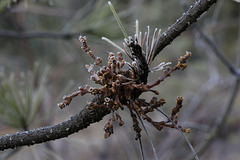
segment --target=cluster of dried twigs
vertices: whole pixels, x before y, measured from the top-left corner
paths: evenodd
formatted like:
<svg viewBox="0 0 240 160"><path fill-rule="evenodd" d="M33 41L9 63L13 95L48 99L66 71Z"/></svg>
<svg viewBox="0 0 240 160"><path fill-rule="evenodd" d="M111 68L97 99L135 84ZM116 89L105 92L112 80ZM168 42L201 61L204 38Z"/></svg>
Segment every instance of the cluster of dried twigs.
<svg viewBox="0 0 240 160"><path fill-rule="evenodd" d="M191 54L188 51L185 56L181 57L174 68L167 67L163 76L158 79L154 84L150 85L146 84L149 71L147 61L148 57L144 57L142 47L138 43L138 39L126 41L125 45L129 56L133 60L131 64L123 59L123 55L122 52L118 52L118 57L116 58L113 52L109 52L108 62L108 66L103 66L101 58L94 55L87 43L86 37L79 36L82 44L82 48L95 62L94 64L86 65L86 67L91 74L91 78L96 84L100 84L102 88L93 88L87 85L84 87L79 87L79 90L67 96L64 96L64 101L58 105L62 108L71 103L72 99L78 95L84 95L88 93L92 95L100 95L104 99L103 103L99 104L95 102L90 102L88 105L88 109L92 110L96 109L107 108L111 112L112 116L104 127L105 133L105 138L109 137L113 132L113 122L117 119L121 127L124 123L118 112L118 108L124 110L124 104L129 109L132 119L134 129L136 133L136 140L141 137L140 131L142 130L137 119L138 116L146 120L153 125L156 129L160 130L164 127L176 128L174 124L169 120L157 122L153 121L147 114L157 109L165 104L165 101L162 97L159 101L155 96L149 103L144 99L139 98L142 92L152 92L158 95L158 91L151 89L155 86L171 75L171 73L177 70L184 70L186 67L186 61ZM183 97L177 97L176 105L172 110L170 119L176 124L177 124L178 113L182 107ZM183 130L181 126L177 126L184 132L190 132L189 128ZM100 70L96 72L94 70L94 66L98 66ZM126 64L130 67L126 69L123 69Z"/></svg>

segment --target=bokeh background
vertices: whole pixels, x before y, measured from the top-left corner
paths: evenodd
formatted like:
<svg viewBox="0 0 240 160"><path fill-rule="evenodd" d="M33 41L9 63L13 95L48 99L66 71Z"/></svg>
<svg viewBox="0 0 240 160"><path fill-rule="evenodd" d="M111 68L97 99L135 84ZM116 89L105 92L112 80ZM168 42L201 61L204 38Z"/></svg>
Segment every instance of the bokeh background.
<svg viewBox="0 0 240 160"><path fill-rule="evenodd" d="M3 135L59 123L80 111L92 97L88 95L76 98L69 107L61 110L57 107L63 96L77 90L79 86L87 84L99 87L89 80L90 75L85 68L85 64L93 63L88 55L83 52L78 38L80 34L88 37L88 43L95 54L106 60L109 52L115 52L119 51L101 39L103 35L121 46L124 37L105 0L12 0L0 0L0 135ZM203 152L199 155L200 159L221 160L239 159L240 153L240 109L240 92L233 93L236 86L236 77L229 70L217 57L211 48L199 34L199 29L213 40L233 66L240 67L240 4L230 0L219 0L209 11L201 16L196 25L192 25L188 30L175 39L173 43L165 48L154 60L152 68L162 62L172 62L172 66L176 63L178 58L188 51L192 52L192 57L187 61L188 66L186 70L174 73L156 88L160 93L159 98L164 98L167 103L162 107L163 111L169 114L174 106L177 96L184 96L184 105L179 116L179 123L186 128L191 128L191 133L187 135L196 150L204 148ZM92 125L88 128L66 138L29 147L23 147L13 150L0 151L0 159L18 160L23 159L50 160L54 159L59 160L71 159L88 160L127 160L140 159L141 155L138 142L134 140L135 134L132 127L131 119L127 110L120 113L125 123L122 127L114 124L114 134L108 139L103 138L104 133L103 128L109 117L108 115L100 122ZM164 31L179 18L194 1L190 0L114 0L112 2L128 34L133 36L135 31L134 24L137 18L140 23L140 30L145 33L147 25L151 27L151 32L156 28L160 28ZM192 154L180 133L174 129L165 128L160 132L147 123L145 124L156 149L159 159L169 160L178 159L190 159ZM144 152L147 159L154 159L151 146L144 132L142 133ZM163 74L161 70L150 74L148 82L152 83ZM223 122L219 124L217 119L221 119L226 108L230 110ZM159 113L152 113L153 120L160 120L164 117ZM154 94L143 94L141 97L149 100ZM221 131L215 132L219 126ZM213 134L215 138L209 139ZM204 146L205 142L211 142Z"/></svg>

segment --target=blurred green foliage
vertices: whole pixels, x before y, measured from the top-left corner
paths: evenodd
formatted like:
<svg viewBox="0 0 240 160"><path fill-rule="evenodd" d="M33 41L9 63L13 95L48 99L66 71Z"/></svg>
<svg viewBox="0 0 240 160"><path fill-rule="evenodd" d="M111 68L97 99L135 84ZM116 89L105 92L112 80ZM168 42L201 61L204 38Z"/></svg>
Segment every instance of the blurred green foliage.
<svg viewBox="0 0 240 160"><path fill-rule="evenodd" d="M20 72L19 74L12 72L8 75L2 74L0 77L0 121L4 124L12 127L18 129L28 130L30 126L36 123L36 121L40 121L36 118L39 113L43 100L43 95L46 91L47 83L47 75L50 68L45 68L44 70L40 71L39 63L35 63L33 71L24 72Z"/></svg>

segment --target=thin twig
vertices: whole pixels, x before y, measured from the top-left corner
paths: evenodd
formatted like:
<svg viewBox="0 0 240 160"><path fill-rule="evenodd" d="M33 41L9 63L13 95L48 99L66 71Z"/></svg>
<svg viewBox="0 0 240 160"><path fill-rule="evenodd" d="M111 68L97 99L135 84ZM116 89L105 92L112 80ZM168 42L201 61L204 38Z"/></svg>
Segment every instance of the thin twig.
<svg viewBox="0 0 240 160"><path fill-rule="evenodd" d="M234 102L235 98L236 100L237 93L239 89L239 85L240 81L239 79L236 79L233 88L233 90L227 105L223 108L223 110L221 114L214 124L211 132L209 133L207 138L198 150L197 153L199 155L201 155L207 148L212 142L219 134L219 132L221 132L226 123L226 121L228 118L229 114L232 109Z"/></svg>
<svg viewBox="0 0 240 160"><path fill-rule="evenodd" d="M182 126L185 126L190 128L193 129L199 130L204 132L208 132L211 128L209 125L200 123L185 121L187 122L182 122L178 123Z"/></svg>
<svg viewBox="0 0 240 160"><path fill-rule="evenodd" d="M204 83L202 85L194 95L191 95L191 98L189 106L187 112L183 113L186 114L191 115L193 112L197 110L197 108L204 98L205 97L207 96L207 92L208 93L220 83L220 77L219 72L216 65L216 57L212 54L208 54L209 52L209 48L204 46L203 45L203 50L205 50L205 53L208 59L208 71L209 79ZM199 36L197 37L196 34L195 35L195 41L196 41L198 37L199 41L202 41ZM199 44L200 43L196 42L195 42L196 46L197 48ZM197 24L193 25L196 26ZM184 115L183 117L185 117Z"/></svg>
<svg viewBox="0 0 240 160"><path fill-rule="evenodd" d="M86 16L89 15L91 12L95 3L96 3L96 0L91 0L89 1L83 6L79 10L70 20L69 18L69 21L65 23L66 24L62 27L62 31L70 31L75 24L84 17L88 17Z"/></svg>
<svg viewBox="0 0 240 160"><path fill-rule="evenodd" d="M6 38L23 39L30 39L39 38L45 38L60 39L58 38L65 39L69 39L75 37L77 38L78 37L80 33L68 32L59 32L43 31L27 32L18 32L11 30L0 30L0 38Z"/></svg>
<svg viewBox="0 0 240 160"><path fill-rule="evenodd" d="M229 70L232 74L239 78L240 78L240 71L238 68L238 70L233 66L231 62L230 63L226 57L225 57L223 53L214 41L211 39L196 26L197 30L202 38L206 43L213 51L216 55Z"/></svg>
<svg viewBox="0 0 240 160"><path fill-rule="evenodd" d="M219 0L214 11L213 16L211 21L211 25L216 25L220 14L221 9L223 6L223 4L224 0Z"/></svg>
<svg viewBox="0 0 240 160"><path fill-rule="evenodd" d="M196 22L199 17L210 8L213 4L217 2L217 0L199 0L199 1L190 6L190 7L172 26L168 28L168 30L163 33L160 37L158 41L157 46L155 49L156 51L154 57L155 58L160 51L168 45L177 37L191 25L192 23ZM79 35L79 33L75 33L51 32L22 32L18 32L10 30L0 30L0 37L13 38L21 39L28 38L61 38L66 39L71 38L76 35Z"/></svg>
<svg viewBox="0 0 240 160"><path fill-rule="evenodd" d="M181 130L172 120L172 119L169 118L169 116L167 116L164 112L157 108L156 108L159 112L165 116L173 125L177 128L184 138L186 142L191 150L193 154L195 159L198 160L199 160L199 159L196 152L193 147L192 144L191 144L186 136Z"/></svg>
<svg viewBox="0 0 240 160"><path fill-rule="evenodd" d="M221 132L225 125L231 111L234 105L234 102L237 96L238 90L239 90L240 78L240 70L235 68L228 60L224 55L223 53L214 41L211 39L205 34L203 32L200 28L197 28L197 30L201 36L201 37L206 43L213 51L215 54L236 78L234 84L233 88L232 93L228 102L226 106L225 106L213 125L212 130L207 136L208 136L197 152L199 155L203 153L212 142L215 138L217 138L220 132ZM239 17L239 23L240 21L240 15Z"/></svg>
<svg viewBox="0 0 240 160"><path fill-rule="evenodd" d="M143 147L141 139L141 138L142 137L138 138L140 148L142 159L143 160L145 160L144 152L143 151Z"/></svg>
<svg viewBox="0 0 240 160"><path fill-rule="evenodd" d="M137 114L138 118L139 119L144 130L147 136L148 140L149 140L152 147L155 159L158 160L157 155L157 153L152 141L145 126L140 116Z"/></svg>
<svg viewBox="0 0 240 160"><path fill-rule="evenodd" d="M237 48L237 53L236 64L237 66L235 67L240 67L240 12L239 10L238 19L238 36L237 45L238 43Z"/></svg>

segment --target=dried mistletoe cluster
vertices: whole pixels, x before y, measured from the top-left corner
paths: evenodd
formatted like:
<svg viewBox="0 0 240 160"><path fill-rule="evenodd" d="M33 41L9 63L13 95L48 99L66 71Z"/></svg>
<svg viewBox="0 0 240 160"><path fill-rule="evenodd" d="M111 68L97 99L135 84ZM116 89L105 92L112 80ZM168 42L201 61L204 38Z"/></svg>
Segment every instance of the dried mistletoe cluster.
<svg viewBox="0 0 240 160"><path fill-rule="evenodd" d="M152 92L158 95L158 91L151 89L161 82L173 72L177 70L184 70L186 67L186 60L191 54L190 52L186 52L185 56L181 57L173 68L166 66L170 63L162 63L153 69L149 69L149 65L150 65L154 56L154 51L157 40L160 35L160 29L157 35L157 28L155 31L153 36L151 46L150 44L149 27L143 39L141 37L141 32L133 37L125 38L124 45L124 49L116 55L111 52L109 54L107 67L102 65L102 59L94 55L87 43L86 37L79 36L79 39L82 44L82 49L95 61L94 64L86 65L86 67L91 74L91 78L96 84L100 84L102 88L93 88L88 85L84 87L79 87L79 90L67 96L63 97L64 102L57 104L61 109L70 104L74 97L88 93L92 95L101 95L104 99L104 103L100 104L93 102L89 102L88 109L92 110L98 108L108 108L112 115L111 117L104 127L105 134L104 137L106 138L113 134L113 122L117 120L121 127L124 123L118 112L118 109L124 110L125 106L129 109L133 123L133 127L136 134L136 140L141 137L141 129L138 118L142 118L152 124L156 129L160 130L164 127L177 128L172 122L178 123L178 113L182 107L183 97L178 97L176 101L176 105L172 110L172 112L168 120L157 122L152 120L148 115L148 113L152 112L165 104L165 101L162 97L159 101L156 97L152 98L150 102L148 102L144 99L140 99L139 96L144 92ZM165 66L166 68L163 75L153 84L147 84L147 78L150 71L162 70ZM132 63L126 62L123 58L123 53L126 53L132 61ZM180 126L177 126L184 132L190 132L190 129L184 129ZM94 70L95 66L99 67L99 71ZM144 44L146 51L143 51Z"/></svg>

